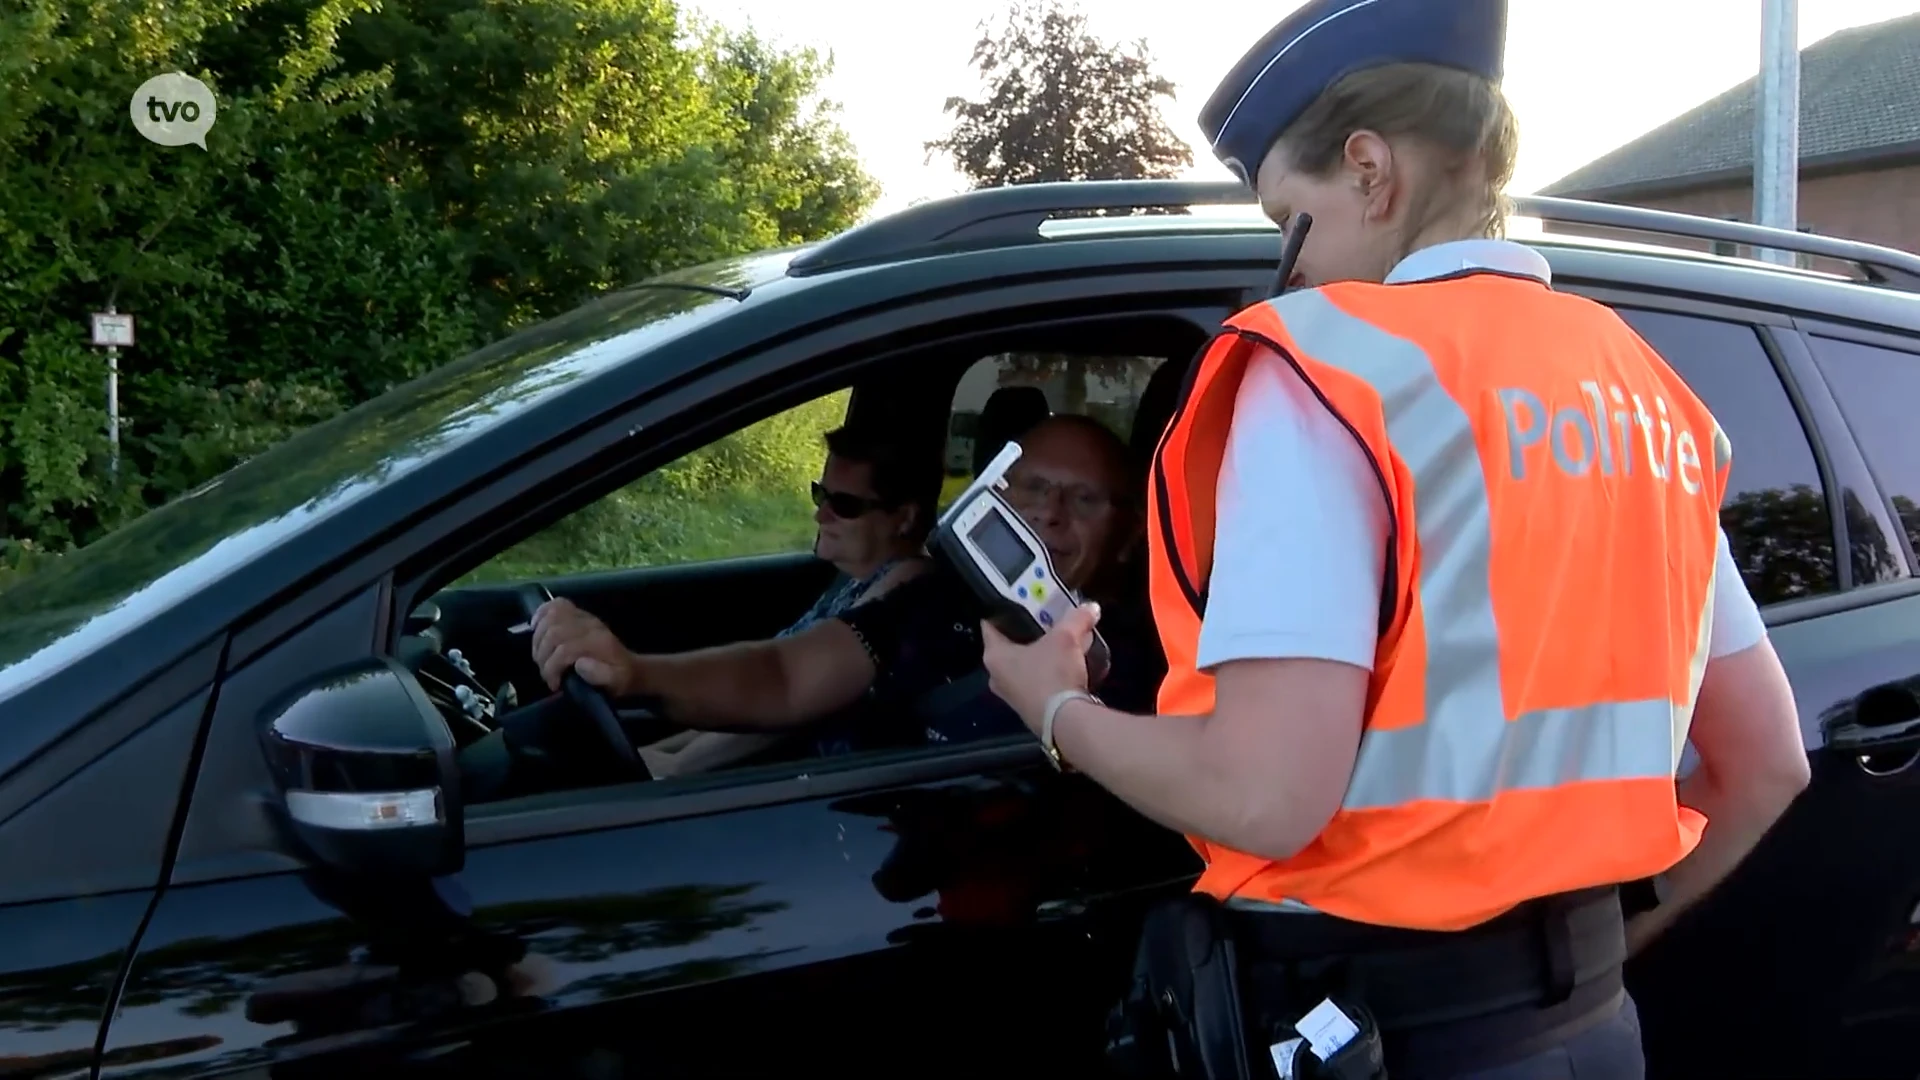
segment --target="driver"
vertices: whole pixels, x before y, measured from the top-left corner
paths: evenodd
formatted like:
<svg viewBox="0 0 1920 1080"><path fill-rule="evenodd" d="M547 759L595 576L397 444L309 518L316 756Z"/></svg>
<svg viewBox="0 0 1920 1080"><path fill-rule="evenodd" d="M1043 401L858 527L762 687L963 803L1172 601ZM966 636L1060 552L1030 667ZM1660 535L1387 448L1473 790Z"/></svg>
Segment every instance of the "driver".
<svg viewBox="0 0 1920 1080"><path fill-rule="evenodd" d="M790 635L678 654L644 655L629 651L600 620L565 599L550 600L533 614L532 655L549 687L556 689L569 668L616 699L646 696L658 700L671 723L695 730L764 733L811 727L820 756L885 745L918 745L927 735L902 723L903 708L934 688L980 670L979 606L948 573L924 573L873 599ZM1056 415L1019 438L1024 453L1009 475L1009 500L1052 548L1060 580L1113 610L1125 608L1133 576L1127 571L1142 536L1138 486L1132 482L1125 445L1096 422L1083 417ZM1137 629L1102 623L1114 656L1115 707L1148 710L1163 665L1149 621ZM693 762L676 762L684 773Z"/></svg>
<svg viewBox="0 0 1920 1080"><path fill-rule="evenodd" d="M807 612L777 636L782 638L800 634L819 623L875 601L924 572L931 564L922 549L933 524L941 469L937 457L916 453L900 440L846 426L826 435L828 454L819 479L811 485L817 532L813 555L838 569L842 584L829 588ZM691 729L639 749L650 773L657 778L706 771L732 764L793 737L791 731L735 733Z"/></svg>

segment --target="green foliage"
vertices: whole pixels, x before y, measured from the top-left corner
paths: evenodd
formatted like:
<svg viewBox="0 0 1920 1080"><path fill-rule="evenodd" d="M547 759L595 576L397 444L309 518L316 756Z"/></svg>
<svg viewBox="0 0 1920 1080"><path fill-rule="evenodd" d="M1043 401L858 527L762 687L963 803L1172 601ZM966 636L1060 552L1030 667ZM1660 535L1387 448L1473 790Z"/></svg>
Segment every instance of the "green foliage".
<svg viewBox="0 0 1920 1080"><path fill-rule="evenodd" d="M713 258L824 237L855 222L876 193L816 91L827 68L813 53L780 51L752 36L689 23L672 0L17 0L0 11L0 576L92 539L308 426L537 320L553 317L614 286ZM142 81L178 69L211 85L220 107L205 149L151 145L133 130L127 101ZM137 316L138 344L121 354L121 461L109 470L102 356L86 344L86 314L112 304Z"/></svg>
<svg viewBox="0 0 1920 1080"><path fill-rule="evenodd" d="M1144 41L1116 47L1091 34L1086 15L1076 7L1048 0L1040 4L1013 3L999 31L984 25L972 61L985 87L982 100L949 97L944 109L956 120L948 137L925 144L928 151L944 153L978 187L1053 181L1168 178L1192 163L1191 151L1166 123L1159 106L1174 95L1174 84L1155 74Z"/></svg>
<svg viewBox="0 0 1920 1080"><path fill-rule="evenodd" d="M509 581L602 570L808 550L815 533L808 485L817 478L825 455L824 436L844 421L849 396L844 390L774 415L708 445L578 511L494 558L468 577L468 581Z"/></svg>

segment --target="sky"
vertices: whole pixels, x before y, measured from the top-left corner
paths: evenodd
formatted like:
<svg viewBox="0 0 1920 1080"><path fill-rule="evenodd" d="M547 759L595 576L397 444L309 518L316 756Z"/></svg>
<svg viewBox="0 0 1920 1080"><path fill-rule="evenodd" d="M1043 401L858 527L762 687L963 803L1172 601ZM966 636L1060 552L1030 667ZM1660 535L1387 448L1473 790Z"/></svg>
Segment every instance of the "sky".
<svg viewBox="0 0 1920 1080"><path fill-rule="evenodd" d="M1511 0L1505 89L1521 124L1522 147L1512 192L1529 193L1757 73L1761 53L1760 0ZM833 57L835 68L824 93L842 106L841 120L883 190L875 214L965 189L965 182L939 158L929 163L921 146L949 128L941 107L948 96L978 97L980 84L968 64L981 22L1005 10L1005 0L953 0L916 7L911 31L896 0L689 0L690 7L730 25L750 25L787 45L810 45ZM1145 40L1158 72L1176 83L1177 99L1166 106L1166 120L1195 149L1192 178L1231 178L1207 153L1194 118L1202 101L1248 46L1301 3L1291 0L1266 5L1225 0L1079 0L1094 34L1111 41ZM1920 0L1800 0L1799 35L1802 48L1838 30L1920 12Z"/></svg>

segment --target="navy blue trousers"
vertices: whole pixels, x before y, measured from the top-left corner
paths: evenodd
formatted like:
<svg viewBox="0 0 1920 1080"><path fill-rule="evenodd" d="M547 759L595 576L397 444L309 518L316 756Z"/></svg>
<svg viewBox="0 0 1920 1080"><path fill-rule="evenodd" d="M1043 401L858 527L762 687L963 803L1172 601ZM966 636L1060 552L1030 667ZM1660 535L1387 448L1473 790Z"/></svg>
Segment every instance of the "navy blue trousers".
<svg viewBox="0 0 1920 1080"><path fill-rule="evenodd" d="M1416 1075L1423 1080L1606 1080L1644 1080L1646 1070L1637 1011L1630 997L1621 991L1618 1008L1594 1023L1581 1025L1558 1042L1504 1065L1461 1072L1437 1073L1422 1069L1416 1052L1398 1071L1389 1063L1389 1076Z"/></svg>

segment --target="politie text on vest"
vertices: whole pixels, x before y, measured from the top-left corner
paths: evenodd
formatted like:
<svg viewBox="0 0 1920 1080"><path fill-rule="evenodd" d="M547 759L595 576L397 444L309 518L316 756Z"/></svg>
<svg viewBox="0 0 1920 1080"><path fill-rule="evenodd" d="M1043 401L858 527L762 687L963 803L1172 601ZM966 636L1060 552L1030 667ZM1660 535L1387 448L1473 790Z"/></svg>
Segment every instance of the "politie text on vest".
<svg viewBox="0 0 1920 1080"><path fill-rule="evenodd" d="M1653 411L1649 411L1641 396L1614 385L1603 389L1596 380L1584 380L1579 384L1587 402L1582 406L1567 405L1551 412L1536 392L1519 386L1497 390L1505 418L1511 476L1516 480L1526 480L1529 457L1547 456L1560 471L1575 478L1587 475L1597 462L1601 476L1635 475L1634 442L1641 442L1654 479L1669 482L1676 472L1682 489L1691 496L1702 490L1702 463L1695 435L1684 427L1676 431L1665 398L1655 394ZM1546 443L1545 450L1532 449Z"/></svg>

